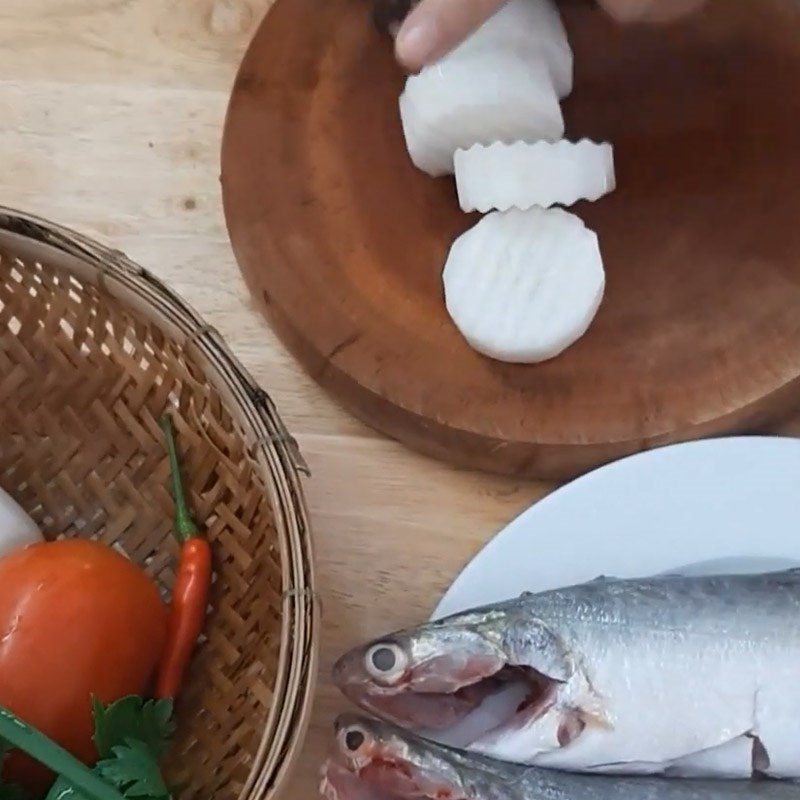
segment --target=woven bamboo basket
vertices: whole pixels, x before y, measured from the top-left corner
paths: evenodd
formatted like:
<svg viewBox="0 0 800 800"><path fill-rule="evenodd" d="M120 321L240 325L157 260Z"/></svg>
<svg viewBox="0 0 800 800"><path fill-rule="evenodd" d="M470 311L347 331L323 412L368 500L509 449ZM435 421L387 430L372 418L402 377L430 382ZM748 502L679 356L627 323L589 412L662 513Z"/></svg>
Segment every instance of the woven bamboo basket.
<svg viewBox="0 0 800 800"><path fill-rule="evenodd" d="M73 232L0 207L0 484L27 510L49 537L90 536L116 547L147 569L168 594L178 551L171 534L173 507L158 417L171 408L192 506L214 546L215 574L209 621L177 709L178 735L165 768L173 785L181 786L179 800L258 800L272 796L286 777L304 733L315 675L318 614L315 601L308 519L299 478L306 466L267 394L256 385L213 329L160 281L122 255Z"/></svg>

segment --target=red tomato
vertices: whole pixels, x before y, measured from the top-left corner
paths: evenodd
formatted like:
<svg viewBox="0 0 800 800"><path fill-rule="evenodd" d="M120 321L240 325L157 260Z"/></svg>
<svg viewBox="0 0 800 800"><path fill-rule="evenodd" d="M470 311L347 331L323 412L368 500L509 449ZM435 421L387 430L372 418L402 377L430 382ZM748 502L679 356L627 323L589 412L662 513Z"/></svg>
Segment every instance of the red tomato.
<svg viewBox="0 0 800 800"><path fill-rule="evenodd" d="M92 740L91 695L107 704L126 695L144 692L160 659L166 633L167 610L154 583L135 565L109 547L88 540L74 539L31 546L0 559L0 703L89 764L98 758ZM20 759L12 759L7 770L30 785L31 769Z"/></svg>

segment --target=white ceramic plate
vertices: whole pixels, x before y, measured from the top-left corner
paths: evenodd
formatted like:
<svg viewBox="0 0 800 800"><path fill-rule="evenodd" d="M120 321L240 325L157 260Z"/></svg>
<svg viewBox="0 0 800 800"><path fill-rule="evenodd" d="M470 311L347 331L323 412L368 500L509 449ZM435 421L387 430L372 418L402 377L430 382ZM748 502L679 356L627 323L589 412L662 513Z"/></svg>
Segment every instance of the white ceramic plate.
<svg viewBox="0 0 800 800"><path fill-rule="evenodd" d="M513 597L525 591L535 592L590 580L598 576L631 577L651 575L667 571L697 572L764 571L800 564L800 440L762 437L740 437L700 441L663 448L621 460L577 479L535 504L494 537L461 573L436 607L434 618Z"/></svg>
<svg viewBox="0 0 800 800"><path fill-rule="evenodd" d="M434 618L520 595L587 581L601 575L620 577L646 576L670 571L706 573L757 572L800 566L800 439L740 437L693 442L643 453L599 469L563 487L533 506L495 536L461 573L435 609ZM464 744L478 729L485 730L495 713L490 706L440 739L455 745ZM514 697L496 699L494 709L515 702Z"/></svg>

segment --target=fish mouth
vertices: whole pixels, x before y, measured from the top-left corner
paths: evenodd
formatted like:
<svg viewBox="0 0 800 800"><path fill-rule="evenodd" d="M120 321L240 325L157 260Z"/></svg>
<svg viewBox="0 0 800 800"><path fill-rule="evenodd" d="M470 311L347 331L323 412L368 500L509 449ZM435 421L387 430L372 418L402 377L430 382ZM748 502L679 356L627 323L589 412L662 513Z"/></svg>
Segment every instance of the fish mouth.
<svg viewBox="0 0 800 800"><path fill-rule="evenodd" d="M497 729L519 723L523 717L528 723L534 721L548 712L554 704L559 683L530 667L502 665L493 671L460 684L455 681L449 691L420 691L411 679L393 687L383 687L356 685L342 686L342 691L352 702L383 719L407 729L444 733L471 714L489 698L514 684L522 689L523 701L509 709L505 718L498 720Z"/></svg>
<svg viewBox="0 0 800 800"><path fill-rule="evenodd" d="M467 795L460 785L460 781L455 781L434 766L423 767L401 754L405 745L401 742L399 748L375 739L370 732L357 721L351 723L345 720L341 723L337 722L337 739L344 735L345 749L349 749L350 741L347 737L353 734L361 738L363 744L355 748L359 751L355 757L347 757L341 748L330 756L322 767L319 791L324 800L476 800L471 794Z"/></svg>
<svg viewBox="0 0 800 800"><path fill-rule="evenodd" d="M383 797L378 789L360 778L359 773L349 769L334 758L330 758L323 765L319 793L326 800L383 800ZM387 800L399 800L396 798L387 798Z"/></svg>
<svg viewBox="0 0 800 800"><path fill-rule="evenodd" d="M329 759L323 767L322 778L319 789L320 795L327 800L476 800L463 793L449 782L432 782L416 776L414 769L400 760L374 760L357 770L349 769L334 759Z"/></svg>

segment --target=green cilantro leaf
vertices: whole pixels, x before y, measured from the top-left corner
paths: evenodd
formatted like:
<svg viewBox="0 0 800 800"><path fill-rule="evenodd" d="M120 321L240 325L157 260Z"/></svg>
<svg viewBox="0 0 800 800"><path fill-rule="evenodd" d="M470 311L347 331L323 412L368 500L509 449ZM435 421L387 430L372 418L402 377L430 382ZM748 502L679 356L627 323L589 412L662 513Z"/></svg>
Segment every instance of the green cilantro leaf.
<svg viewBox="0 0 800 800"><path fill-rule="evenodd" d="M92 701L95 726L94 741L101 759L109 759L113 754L114 748L123 745L130 739L136 740L148 747L154 759L159 760L163 757L169 748L171 738L175 730L175 724L172 718L173 704L171 700L145 701L139 696L128 696L106 707L94 697Z"/></svg>
<svg viewBox="0 0 800 800"><path fill-rule="evenodd" d="M170 794L149 745L136 739L126 739L125 744L112 747L113 757L99 762L96 767L98 774L105 780L114 785L128 798L141 798L145 800L169 800Z"/></svg>
<svg viewBox="0 0 800 800"><path fill-rule="evenodd" d="M164 782L159 765L160 759L166 751L175 728L172 718L173 706L171 701L147 701L132 695L106 707L93 697L92 702L95 721L94 740L102 759L90 770L41 733L29 727L6 709L0 708L0 766L10 747L19 747L60 775L44 800L106 800L110 797L134 800L172 800L170 792ZM18 787L3 783L0 778L0 800L28 800Z"/></svg>

